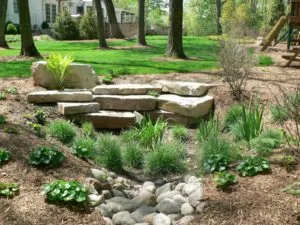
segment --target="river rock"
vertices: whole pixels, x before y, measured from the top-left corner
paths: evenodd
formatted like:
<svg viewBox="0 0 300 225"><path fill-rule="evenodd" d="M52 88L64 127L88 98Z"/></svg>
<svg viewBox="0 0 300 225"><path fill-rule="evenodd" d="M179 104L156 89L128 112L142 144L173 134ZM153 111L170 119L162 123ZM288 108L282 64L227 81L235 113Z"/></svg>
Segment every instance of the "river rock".
<svg viewBox="0 0 300 225"><path fill-rule="evenodd" d="M153 225L171 225L171 219L166 215L162 213L160 213L155 216L154 217L153 221Z"/></svg>
<svg viewBox="0 0 300 225"><path fill-rule="evenodd" d="M141 207L137 209L132 213L131 214L132 217L138 222L144 222L143 219L146 215L154 213L157 210L154 207L142 206Z"/></svg>
<svg viewBox="0 0 300 225"><path fill-rule="evenodd" d="M128 211L123 211L118 213L117 213L113 215L112 220L115 225L134 225L136 222L132 217Z"/></svg>
<svg viewBox="0 0 300 225"><path fill-rule="evenodd" d="M193 207L188 203L185 203L181 205L181 214L185 216L188 215L192 215L194 212L195 211Z"/></svg>
<svg viewBox="0 0 300 225"><path fill-rule="evenodd" d="M176 214L180 213L181 209L180 206L175 200L167 198L159 202L156 206L157 211L161 212L159 213L170 214Z"/></svg>

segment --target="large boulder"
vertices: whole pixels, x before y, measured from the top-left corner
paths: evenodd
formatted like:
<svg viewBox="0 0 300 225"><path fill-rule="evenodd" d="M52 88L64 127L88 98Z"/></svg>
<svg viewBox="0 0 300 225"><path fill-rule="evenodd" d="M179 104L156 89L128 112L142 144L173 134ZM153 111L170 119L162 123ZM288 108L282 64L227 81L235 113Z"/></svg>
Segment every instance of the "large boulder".
<svg viewBox="0 0 300 225"><path fill-rule="evenodd" d="M90 65L84 64L72 63L69 67L67 71L67 76L64 82L63 86L66 88L70 88L74 89L79 88L93 88L99 84L98 76L97 75ZM47 68L47 61L39 61L33 63L32 68L32 74L34 81L34 85L43 87L47 89L52 90L56 89L56 83L53 75Z"/></svg>
<svg viewBox="0 0 300 225"><path fill-rule="evenodd" d="M168 214L177 214L181 212L181 208L180 204L178 204L175 200L167 198L159 202L157 206L156 205L156 210L161 213Z"/></svg>

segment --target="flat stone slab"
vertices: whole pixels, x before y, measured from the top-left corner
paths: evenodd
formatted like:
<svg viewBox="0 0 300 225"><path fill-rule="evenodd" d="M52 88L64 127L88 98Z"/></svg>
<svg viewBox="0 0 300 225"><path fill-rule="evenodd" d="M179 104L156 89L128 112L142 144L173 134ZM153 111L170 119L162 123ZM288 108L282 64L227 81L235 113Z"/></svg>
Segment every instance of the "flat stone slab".
<svg viewBox="0 0 300 225"><path fill-rule="evenodd" d="M100 129L121 129L128 128L132 127L136 125L136 117L134 113L128 112L124 112L104 111L100 111L97 113L84 114L80 115L81 119L86 120L92 122L95 128Z"/></svg>
<svg viewBox="0 0 300 225"><path fill-rule="evenodd" d="M61 102L59 103L58 104L58 112L63 115L71 115L85 113L92 113L97 112L100 110L99 103L94 102L84 103L75 103Z"/></svg>
<svg viewBox="0 0 300 225"><path fill-rule="evenodd" d="M209 89L213 88L219 85L215 84L211 84L195 82L174 81L172 81L160 80L160 81L155 82L162 85L162 92L165 93L170 93L178 95L187 96L191 96L200 97L206 95Z"/></svg>
<svg viewBox="0 0 300 225"><path fill-rule="evenodd" d="M153 84L155 85L147 84L117 84L115 85L101 85L97 86L92 90L93 94L98 95L145 95L150 91L155 91L161 94L162 88L163 87L159 84Z"/></svg>
<svg viewBox="0 0 300 225"><path fill-rule="evenodd" d="M94 101L99 103L100 105L100 109L103 110L112 110L131 111L145 111L154 110L156 106L156 98L153 97L148 95L94 95L93 98Z"/></svg>
<svg viewBox="0 0 300 225"><path fill-rule="evenodd" d="M158 102L158 108L164 110L182 115L187 117L198 118L204 116L208 114L212 108L214 103L214 98L210 96L198 97L183 97L169 94L169 95L165 94L167 95L161 95L157 98Z"/></svg>
<svg viewBox="0 0 300 225"><path fill-rule="evenodd" d="M73 92L67 91L40 91L36 92L33 92L27 95L27 101L31 103L47 103L66 102L90 102L93 100L92 93L89 91L77 91Z"/></svg>

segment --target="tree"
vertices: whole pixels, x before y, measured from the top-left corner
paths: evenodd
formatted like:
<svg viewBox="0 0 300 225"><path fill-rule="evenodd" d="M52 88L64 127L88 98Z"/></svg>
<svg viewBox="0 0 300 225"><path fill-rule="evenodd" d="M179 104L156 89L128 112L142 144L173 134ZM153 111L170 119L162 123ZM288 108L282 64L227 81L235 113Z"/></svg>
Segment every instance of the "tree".
<svg viewBox="0 0 300 225"><path fill-rule="evenodd" d="M184 53L182 41L183 27L183 0L170 0L169 3L169 30L168 39L167 56L177 58L182 58L182 59L186 58L186 57Z"/></svg>
<svg viewBox="0 0 300 225"><path fill-rule="evenodd" d="M222 0L216 0L217 17L217 34L221 35L222 33L221 17L222 15Z"/></svg>
<svg viewBox="0 0 300 225"><path fill-rule="evenodd" d="M100 48L108 48L108 46L105 37L105 26L103 17L103 13L101 4L101 0L94 0L97 14L97 29L99 42Z"/></svg>
<svg viewBox="0 0 300 225"><path fill-rule="evenodd" d="M1 5L0 10L0 47L4 48L8 48L9 47L6 41L5 37L6 23L5 24L7 9L8 0L0 0Z"/></svg>
<svg viewBox="0 0 300 225"><path fill-rule="evenodd" d="M145 35L145 0L138 0L138 12L139 10L138 17L138 43L143 46L145 46L147 45Z"/></svg>
<svg viewBox="0 0 300 225"><path fill-rule="evenodd" d="M284 0L273 0L272 4L271 5L270 16L271 16L269 24L273 27L280 18L281 17L285 15L285 12L286 8Z"/></svg>
<svg viewBox="0 0 300 225"><path fill-rule="evenodd" d="M125 37L120 28L117 21L114 4L113 4L112 0L104 0L104 1L106 8L109 21L111 33L111 37L114 38L125 38Z"/></svg>
<svg viewBox="0 0 300 225"><path fill-rule="evenodd" d="M20 30L21 36L21 50L20 55L32 57L39 57L41 56L34 43L32 34L32 30L29 6L28 1L29 0L18 0L18 6L20 10L19 11Z"/></svg>

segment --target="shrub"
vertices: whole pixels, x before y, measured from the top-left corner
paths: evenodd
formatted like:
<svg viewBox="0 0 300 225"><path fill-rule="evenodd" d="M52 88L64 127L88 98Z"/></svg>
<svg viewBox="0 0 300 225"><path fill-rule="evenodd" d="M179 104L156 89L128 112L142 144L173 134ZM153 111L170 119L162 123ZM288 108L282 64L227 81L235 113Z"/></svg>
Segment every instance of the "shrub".
<svg viewBox="0 0 300 225"><path fill-rule="evenodd" d="M145 173L150 175L153 176L158 176L170 174L179 173L185 171L186 168L185 159L186 156L184 150L181 145L177 143L172 143L174 144L167 143L169 144L163 144L159 146L158 146L152 151L148 153L145 157L144 169Z"/></svg>
<svg viewBox="0 0 300 225"><path fill-rule="evenodd" d="M72 123L68 121L64 120L54 120L49 126L49 130L51 135L56 138L64 144L68 144L71 143L74 139L76 135L75 129Z"/></svg>
<svg viewBox="0 0 300 225"><path fill-rule="evenodd" d="M245 88L247 80L251 73L251 68L256 64L256 60L254 59L253 54L249 53L247 47L241 44L237 40L230 38L225 38L220 41L221 49L219 57L220 65L223 70L221 75L224 77L224 81L228 83L230 87L230 92L233 98L237 100L241 100L244 95Z"/></svg>
<svg viewBox="0 0 300 225"><path fill-rule="evenodd" d="M227 172L220 172L216 174L214 180L216 184L216 187L220 189L224 190L228 189L229 186L234 185L237 183L237 179L235 175Z"/></svg>
<svg viewBox="0 0 300 225"><path fill-rule="evenodd" d="M44 29L49 29L50 27L48 23L46 22L48 21L43 21L41 25L41 27L44 31Z"/></svg>
<svg viewBox="0 0 300 225"><path fill-rule="evenodd" d="M38 124L43 125L47 124L46 123L47 117L48 116L46 112L42 109L38 109L35 114L35 118Z"/></svg>
<svg viewBox="0 0 300 225"><path fill-rule="evenodd" d="M15 196L16 195L19 193L19 184L15 183L6 183L0 182L0 196L11 197Z"/></svg>
<svg viewBox="0 0 300 225"><path fill-rule="evenodd" d="M0 165L1 165L10 160L12 154L11 153L11 152L4 149L0 148Z"/></svg>
<svg viewBox="0 0 300 225"><path fill-rule="evenodd" d="M134 168L138 168L136 169L142 168L144 157L144 152L141 147L141 146L138 145L133 143L129 143L128 145L127 143L125 150L124 148L123 155L124 163L128 166Z"/></svg>
<svg viewBox="0 0 300 225"><path fill-rule="evenodd" d="M77 138L79 139L75 139L73 146L71 150L73 154L80 158L85 159L93 158L92 157L94 153L95 149L96 141L90 138Z"/></svg>
<svg viewBox="0 0 300 225"><path fill-rule="evenodd" d="M110 135L104 135L97 141L97 145L95 155L95 162L107 168L117 172L122 170L123 168L123 163L121 153L121 149L119 143Z"/></svg>
<svg viewBox="0 0 300 225"><path fill-rule="evenodd" d="M80 35L80 34L77 23L76 22L72 17L70 13L66 10L64 10L57 16L55 24L54 29L57 34L58 39L63 40L78 40Z"/></svg>
<svg viewBox="0 0 300 225"><path fill-rule="evenodd" d="M0 115L0 124L5 124L7 120L6 116L2 115Z"/></svg>
<svg viewBox="0 0 300 225"><path fill-rule="evenodd" d="M47 68L53 75L56 83L57 89L61 90L62 88L63 90L63 84L68 75L67 70L69 69L68 68L73 61L74 60L71 56L65 55L67 56L63 56L60 54L51 54L47 60Z"/></svg>
<svg viewBox="0 0 300 225"><path fill-rule="evenodd" d="M223 124L225 130L230 130L232 126L234 126L241 118L242 120L243 110L241 105L234 105L230 107L225 116L224 122L224 126Z"/></svg>
<svg viewBox="0 0 300 225"><path fill-rule="evenodd" d="M216 119L211 118L207 121L203 119L201 120L200 121L199 127L197 133L197 137L200 143L201 143L210 138L210 137L214 137L218 136L220 131L219 128L219 120L218 118Z"/></svg>
<svg viewBox="0 0 300 225"><path fill-rule="evenodd" d="M19 32L17 32L17 28L13 23L9 23L7 26L7 32L5 32L9 35L15 35Z"/></svg>
<svg viewBox="0 0 300 225"><path fill-rule="evenodd" d="M94 12L94 10L90 9L86 11L86 12L81 19L80 24L80 31L83 37L89 39L96 39L97 37L97 31L96 16Z"/></svg>
<svg viewBox="0 0 300 225"><path fill-rule="evenodd" d="M173 129L171 131L174 138L182 142L187 141L188 139L188 129L182 125L177 125L171 128Z"/></svg>
<svg viewBox="0 0 300 225"><path fill-rule="evenodd" d="M104 74L103 83L106 84L112 84L113 82L113 76L110 74L106 74L105 76Z"/></svg>
<svg viewBox="0 0 300 225"><path fill-rule="evenodd" d="M260 173L266 172L270 170L269 162L265 159L257 156L253 157L249 157L245 159L237 166L237 170L241 176L245 177L246 176L254 176Z"/></svg>
<svg viewBox="0 0 300 225"><path fill-rule="evenodd" d="M46 147L42 146L44 147L38 147L32 150L29 155L28 160L31 165L38 166L51 166L56 167L61 165L65 158L63 153L59 151L52 147Z"/></svg>
<svg viewBox="0 0 300 225"><path fill-rule="evenodd" d="M46 184L43 191L46 196L47 200L50 202L54 202L67 203L72 204L76 206L84 206L87 204L88 200L88 190L80 183L76 181L70 181L58 180L48 184Z"/></svg>
<svg viewBox="0 0 300 225"><path fill-rule="evenodd" d="M208 158L204 160L203 168L205 173L210 173L221 172L226 170L229 168L230 160L224 156L219 154L214 154L209 156L208 157Z"/></svg>
<svg viewBox="0 0 300 225"><path fill-rule="evenodd" d="M82 132L84 136L84 137L94 139L96 138L96 134L93 124L90 122L84 122L82 125Z"/></svg>

